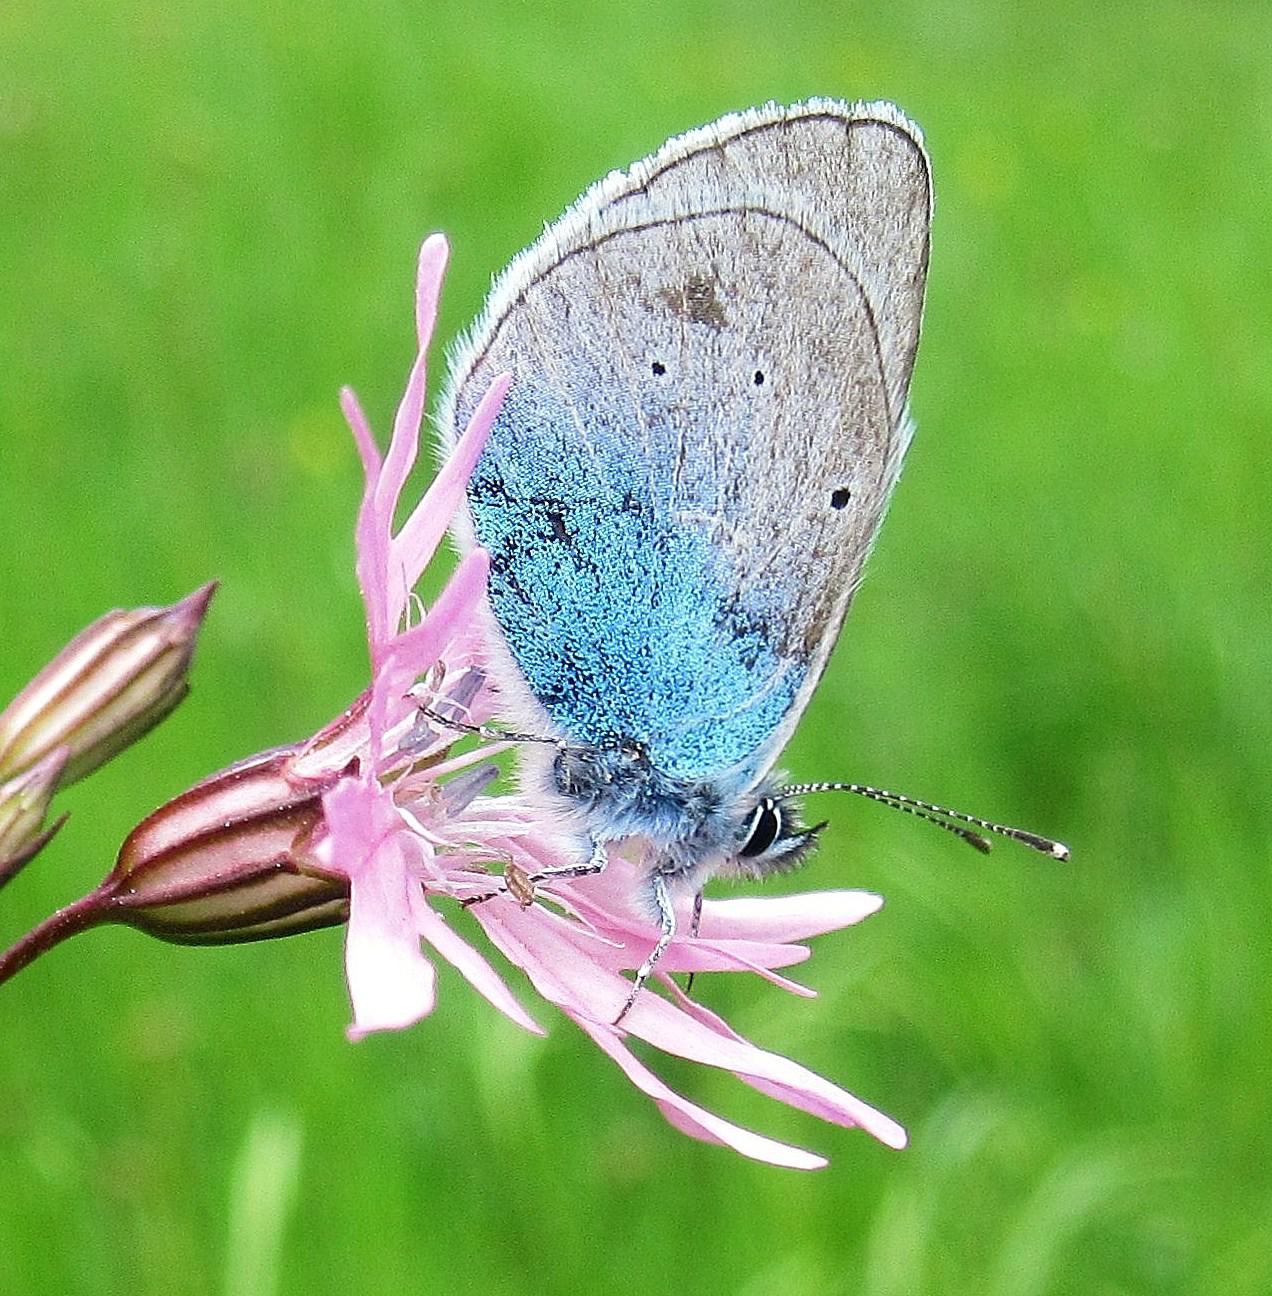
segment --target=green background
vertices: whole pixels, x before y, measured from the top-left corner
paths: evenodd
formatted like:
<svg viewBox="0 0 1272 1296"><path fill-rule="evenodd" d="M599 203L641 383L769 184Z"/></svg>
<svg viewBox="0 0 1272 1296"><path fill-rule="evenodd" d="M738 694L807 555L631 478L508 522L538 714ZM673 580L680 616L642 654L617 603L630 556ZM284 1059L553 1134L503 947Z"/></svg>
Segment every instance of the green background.
<svg viewBox="0 0 1272 1296"><path fill-rule="evenodd" d="M0 691L7 698L69 636L108 607L171 601L212 576L223 580L198 652L194 694L161 730L62 799L73 817L55 845L0 897L0 930L12 937L98 880L131 823L214 767L316 729L361 687L366 667L350 540L360 474L335 394L350 381L384 432L411 357L413 260L422 235L444 228L456 248L439 333L449 339L477 311L490 276L591 180L728 109L816 94L897 99L927 130L938 196L928 314L912 399L920 432L848 631L786 761L797 777L863 778L1060 835L1074 848L1068 867L1004 845L986 860L939 834L865 803L833 803L827 843L794 886L876 888L888 906L859 929L823 939L801 974L822 996L797 1001L751 978L709 978L702 994L747 1034L824 1072L908 1124L913 1145L900 1154L744 1091L733 1078L653 1059L693 1099L833 1158L812 1176L771 1169L683 1138L561 1017L545 1042L524 1037L446 971L436 1015L409 1033L348 1045L339 931L254 947L187 951L115 929L77 938L0 989L0 1292L11 1293L791 1292L956 1294L1266 1292L1272 1289L1270 644L1272 9L1262 4L1007 5L990 3L537 5L9 3L0 9Z"/></svg>

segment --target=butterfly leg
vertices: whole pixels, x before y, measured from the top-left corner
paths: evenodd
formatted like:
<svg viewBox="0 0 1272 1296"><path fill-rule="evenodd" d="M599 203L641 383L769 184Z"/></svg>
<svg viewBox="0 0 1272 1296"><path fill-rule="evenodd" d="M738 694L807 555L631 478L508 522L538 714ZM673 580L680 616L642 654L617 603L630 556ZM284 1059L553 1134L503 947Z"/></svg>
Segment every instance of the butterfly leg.
<svg viewBox="0 0 1272 1296"><path fill-rule="evenodd" d="M696 939L699 934L703 904L703 894L700 889L695 895L693 904L690 931L690 937ZM688 975L685 986L686 995L691 994L696 974L692 970Z"/></svg>
<svg viewBox="0 0 1272 1296"><path fill-rule="evenodd" d="M630 1010L647 979L652 973L676 933L676 918L666 878L657 872L652 879L652 893L659 916L660 932L657 942L638 970L627 1000L614 1022L617 1026Z"/></svg>
<svg viewBox="0 0 1272 1296"><path fill-rule="evenodd" d="M590 857L584 864L557 866L529 873L510 859L505 866L502 889L467 898L459 902L464 908L483 903L502 894L511 895L525 910L534 903L536 886L543 881L562 880L594 875L603 871L608 861L605 844L598 839L592 837Z"/></svg>
<svg viewBox="0 0 1272 1296"><path fill-rule="evenodd" d="M598 874L604 870L608 862L608 858L605 843L594 837L590 839L591 848L589 858L584 864L557 866L544 869L525 875L531 884L537 884L545 881L571 879Z"/></svg>

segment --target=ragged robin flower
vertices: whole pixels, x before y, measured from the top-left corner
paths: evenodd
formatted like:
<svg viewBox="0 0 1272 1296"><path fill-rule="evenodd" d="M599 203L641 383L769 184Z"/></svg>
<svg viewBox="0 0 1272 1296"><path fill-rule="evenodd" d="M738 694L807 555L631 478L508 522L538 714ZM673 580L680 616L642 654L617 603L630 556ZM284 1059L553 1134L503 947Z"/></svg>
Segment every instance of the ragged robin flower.
<svg viewBox="0 0 1272 1296"><path fill-rule="evenodd" d="M825 1159L747 1130L707 1111L670 1089L628 1046L632 1036L664 1052L724 1070L771 1097L840 1125L862 1127L889 1146L904 1146L905 1132L891 1119L799 1064L754 1045L681 990L670 972L751 972L796 995L812 993L777 972L810 956L804 939L855 923L880 907L879 897L856 891L705 901L699 935L677 935L657 968L663 995L648 987L616 1025L652 936L647 918L632 906L637 860L615 850L603 875L528 884L533 875L571 862L572 837L528 797L488 792L498 742L455 754L455 731L434 718L452 713L480 723L497 709L497 689L484 654L486 556L478 549L462 561L439 597L422 615L414 588L456 512L510 380L500 378L486 395L454 453L399 530L393 524L402 489L417 457L425 388L425 360L448 250L438 235L421 249L415 302L419 350L383 456L351 392L342 397L366 476L356 531L357 573L366 607L372 683L349 709L310 741L259 756L212 777L151 815L129 836L115 869L75 919L75 930L103 921L124 921L174 941L253 940L347 919L346 972L353 1011L351 1037L408 1026L429 1013L435 1001L436 973L421 944L456 967L491 1004L530 1032L541 1030L490 960L462 932L475 924L540 997L575 1022L680 1131L774 1164L811 1170Z"/></svg>

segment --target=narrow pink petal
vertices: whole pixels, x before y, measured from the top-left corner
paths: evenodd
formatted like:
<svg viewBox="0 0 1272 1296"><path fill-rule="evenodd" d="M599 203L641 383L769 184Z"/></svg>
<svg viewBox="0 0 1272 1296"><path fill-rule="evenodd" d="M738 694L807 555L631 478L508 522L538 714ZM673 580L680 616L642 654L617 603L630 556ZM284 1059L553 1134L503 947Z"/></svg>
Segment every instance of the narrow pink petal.
<svg viewBox="0 0 1272 1296"><path fill-rule="evenodd" d="M665 1051L705 1064L729 1070L754 1087L839 1125L861 1127L888 1146L899 1149L906 1145L906 1133L898 1123L833 1083L789 1059L757 1047L724 1026L722 1021L698 1004L677 1007L654 995L641 995L624 1022L632 1033Z"/></svg>
<svg viewBox="0 0 1272 1296"><path fill-rule="evenodd" d="M414 362L407 385L395 417L391 441L376 488L375 513L387 523L386 530L390 532L402 489L417 457L425 394L426 356L422 350ZM405 609L408 595L418 579L420 572L409 573L403 570L394 551L396 547L391 545L385 576L388 588L388 607L392 624L397 627Z"/></svg>
<svg viewBox="0 0 1272 1296"><path fill-rule="evenodd" d="M390 533L402 489L417 458L426 389L427 351L431 338L450 247L443 235L432 235L422 245L417 264L416 313L418 352L396 414L390 446L376 488L376 512L386 523L386 532ZM436 548L435 544L418 563L402 564L402 546L393 546L386 574L389 590L389 609L396 626L406 606L407 597ZM453 510L442 521L443 531L451 519ZM405 553L412 552L408 543Z"/></svg>
<svg viewBox="0 0 1272 1296"><path fill-rule="evenodd" d="M595 926L582 926L542 907L526 911L502 897L474 911L493 943L513 962L524 969L541 995L562 1007L603 1022L613 1021L626 1001L631 983L620 971L632 969L642 961L652 943L652 938L624 939L624 934L611 923L598 922ZM581 922L590 923L591 915L580 908ZM670 950L660 966L665 970Z"/></svg>
<svg viewBox="0 0 1272 1296"><path fill-rule="evenodd" d="M741 1080L761 1093L833 1123L844 1124L838 1104L829 1104L819 1095L782 1083L764 1080L745 1074L738 1074ZM854 1115L853 1123L862 1127L888 1146L899 1149L906 1145L907 1137L903 1127L862 1103ZM700 1002L692 1000L677 987L672 988L680 1008L714 1031L751 1047L748 1042L717 1015Z"/></svg>
<svg viewBox="0 0 1272 1296"><path fill-rule="evenodd" d="M703 937L718 939L742 939L780 943L799 941L853 924L877 911L883 903L878 895L853 889L775 896L761 896L705 900L700 932ZM641 872L640 863L615 855L603 875L578 881L575 886L599 907L612 914L626 914L637 920L644 918L632 906L631 897L635 894ZM687 929L690 900L686 895L677 905L683 929Z"/></svg>
<svg viewBox="0 0 1272 1296"><path fill-rule="evenodd" d="M417 924L423 937L449 962L493 1005L517 1024L530 1032L541 1035L546 1033L525 1011L502 979L480 953L460 937L446 922L442 916L425 904L417 914Z"/></svg>
<svg viewBox="0 0 1272 1296"><path fill-rule="evenodd" d="M597 962L594 948L580 948L589 938L569 920L539 906L524 911L508 897L498 897L471 910L493 944L515 965L523 970L542 997L564 1009L601 1023L614 1020L624 1003L629 982Z"/></svg>
<svg viewBox="0 0 1272 1296"><path fill-rule="evenodd" d="M744 970L762 972L766 969L788 966L806 961L811 953L807 946L754 940L710 939L682 935L675 938L664 955L661 966L667 972ZM626 946L626 956L613 962L616 968L633 969L644 960L642 948L653 943L656 931L650 922L627 914L618 915L592 902L580 885L569 887L568 902L576 912ZM688 929L687 917L680 930ZM564 900L566 888L559 888Z"/></svg>
<svg viewBox="0 0 1272 1296"><path fill-rule="evenodd" d="M746 942L727 942L714 945L700 941L686 948L693 951L696 967L688 968L689 958L682 959L680 968L665 967L660 962L659 971L665 975L675 971L744 971L753 973L776 987L803 998L817 998L817 992L809 987L773 971L771 967L784 965L749 960L736 951L747 946ZM759 946L763 950L776 949L784 952L803 951L804 958L810 956L806 946ZM804 961L787 957L785 963Z"/></svg>
<svg viewBox="0 0 1272 1296"><path fill-rule="evenodd" d="M406 388L395 418L393 434L377 494L377 502L381 513L393 517L401 490L416 460L426 385L426 355L436 317L437 306L450 249L444 236L434 235L426 239L418 255L415 303L418 350ZM407 582L407 589L414 587L417 574Z"/></svg>
<svg viewBox="0 0 1272 1296"><path fill-rule="evenodd" d="M489 568L489 558L484 550L475 549L464 557L421 624L393 639L381 663L375 686L377 693L387 699L390 714L399 714L411 703L402 701L407 691L421 674L437 662L459 625L472 616L484 592Z"/></svg>
<svg viewBox="0 0 1272 1296"><path fill-rule="evenodd" d="M378 667L385 647L398 626L391 614L389 584L386 579L388 544L388 535L381 530L369 484L369 490L355 528L356 546L355 571L366 611L368 640L373 675Z"/></svg>
<svg viewBox="0 0 1272 1296"><path fill-rule="evenodd" d="M381 457L368 422L352 390L346 387L341 392L342 408L355 439L364 470L364 488L355 529L356 573L366 609L373 670L377 664L381 647L396 627L388 623L388 590L384 575L386 569L391 519L385 520L378 515L375 504L376 489L382 464Z"/></svg>
<svg viewBox="0 0 1272 1296"><path fill-rule="evenodd" d="M340 390L340 403L348 424L354 436L363 466L365 481L369 483L374 481L380 471L381 457L368 421L353 390L347 386Z"/></svg>
<svg viewBox="0 0 1272 1296"><path fill-rule="evenodd" d="M622 1024L626 1031L671 1054L782 1086L820 1104L820 1113L839 1124L863 1127L889 1146L904 1147L905 1132L889 1118L822 1077L794 1062L718 1031L648 989L639 996ZM575 926L540 909L520 911L516 905L496 900L477 908L478 917L493 942L515 963L524 969L541 995L567 1010L603 1025L612 1023L625 1002L631 983L598 963L594 947L586 945Z"/></svg>
<svg viewBox="0 0 1272 1296"><path fill-rule="evenodd" d="M812 952L805 946L742 941L720 941L706 940L700 938L674 941L667 955L678 949L675 963L665 957L659 967L666 971L750 971L762 974L773 968L790 966L807 961ZM644 958L639 952L641 944L652 944L653 937L646 931L640 938L635 950L623 966L629 970L637 966Z"/></svg>
<svg viewBox="0 0 1272 1296"><path fill-rule="evenodd" d="M375 783L352 777L341 781L323 796L324 817L329 834L332 866L348 875L350 882L350 913L346 941L346 971L354 1018L349 1037L355 1040L374 1030L398 1029L412 1024L433 1009L435 997L435 971L420 951L415 909L420 886L407 864L395 826L399 821L389 796Z"/></svg>
<svg viewBox="0 0 1272 1296"><path fill-rule="evenodd" d="M659 968L664 972L751 971L790 993L805 997L816 997L816 992L794 981L776 974L772 969L803 963L812 953L805 945L743 940L702 939L679 934L666 951ZM608 894L609 908L595 902L595 878L553 889L554 897L592 927L605 933L618 947L616 954L602 960L613 970L632 970L640 965L655 936L650 921L635 914L629 906L632 882L622 874L628 862L617 857L611 866L622 879L617 894ZM686 903L681 919L681 932L686 933L689 923Z"/></svg>
<svg viewBox="0 0 1272 1296"><path fill-rule="evenodd" d="M416 295L415 310L418 345L420 352L426 350L431 340L436 320L439 299L450 252L448 241L443 234L436 233L426 238L421 247L417 263Z"/></svg>
<svg viewBox="0 0 1272 1296"><path fill-rule="evenodd" d="M824 1158L744 1129L693 1104L671 1089L643 1064L624 1046L618 1033L574 1014L569 1014L606 1054L612 1058L635 1085L653 1099L666 1119L681 1132L704 1141L721 1144L753 1159L781 1167L806 1170L821 1169L828 1163Z"/></svg>
<svg viewBox="0 0 1272 1296"><path fill-rule="evenodd" d="M876 912L883 904L882 896L857 890L838 890L781 896L747 897L705 901L700 934L713 938L742 938L760 941L783 942L800 941L856 923Z"/></svg>
<svg viewBox="0 0 1272 1296"><path fill-rule="evenodd" d="M403 525L395 542L395 559L405 574L409 587L413 587L438 546L462 501L464 490L483 449L504 398L512 381L511 375L503 374L495 379L483 397L455 448L441 467L426 493Z"/></svg>
<svg viewBox="0 0 1272 1296"><path fill-rule="evenodd" d="M358 777L342 778L322 795L323 813L331 844L330 867L352 879L367 871L374 871L374 860L381 843L392 834L394 816L390 799L374 781Z"/></svg>
<svg viewBox="0 0 1272 1296"><path fill-rule="evenodd" d="M411 1026L432 1011L435 1003L435 970L420 951L419 938L413 927L402 928L395 919L399 897L391 895L384 877L373 870L366 877L351 884L350 916L346 941L346 972L354 1019L346 1034L355 1041L374 1031L402 1029Z"/></svg>
<svg viewBox="0 0 1272 1296"><path fill-rule="evenodd" d="M860 1128L886 1146L894 1150L904 1150L908 1144L908 1136L905 1128L882 1112L862 1102L856 1102L851 1119L846 1122L840 1105L826 1102L804 1090L792 1086L739 1073L738 1078L757 1091L783 1103L832 1123Z"/></svg>

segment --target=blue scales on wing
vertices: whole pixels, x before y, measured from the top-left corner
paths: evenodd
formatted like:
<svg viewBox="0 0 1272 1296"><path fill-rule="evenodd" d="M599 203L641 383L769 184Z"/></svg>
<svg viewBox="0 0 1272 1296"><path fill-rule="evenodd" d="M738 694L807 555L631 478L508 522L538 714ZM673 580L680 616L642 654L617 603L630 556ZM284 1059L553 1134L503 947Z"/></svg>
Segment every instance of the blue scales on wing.
<svg viewBox="0 0 1272 1296"><path fill-rule="evenodd" d="M780 724L802 683L802 673L774 649L772 591L742 588L706 528L686 517L686 504L705 518L716 506L707 476L686 492L673 486L675 432L661 408L633 410L627 390L612 402L602 389L564 391L533 378L513 386L468 490L477 540L491 552L490 603L507 643L538 700L565 737L588 746L629 739L645 746L654 765L673 778L698 779L743 766ZM646 456L646 437L667 451L663 458Z"/></svg>

